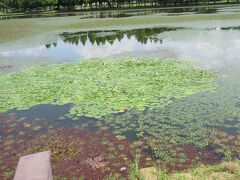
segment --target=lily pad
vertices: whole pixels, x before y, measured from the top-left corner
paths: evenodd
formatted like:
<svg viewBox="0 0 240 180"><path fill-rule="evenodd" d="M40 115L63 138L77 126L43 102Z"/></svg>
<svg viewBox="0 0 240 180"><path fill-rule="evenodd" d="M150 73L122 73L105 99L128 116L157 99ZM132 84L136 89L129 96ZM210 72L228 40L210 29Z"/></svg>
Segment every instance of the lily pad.
<svg viewBox="0 0 240 180"><path fill-rule="evenodd" d="M170 103L172 98L178 99L198 92L206 91L210 91L214 89L212 82L215 76L214 73L194 67L189 63L181 61L152 59L142 59L127 58L115 60L106 60L100 59L80 62L72 64L51 65L43 67L37 67L26 69L21 72L14 74L0 74L0 87L1 85L0 96L1 101L0 108L0 112L9 110L15 108L27 108L35 105L48 103L61 104L72 103L76 105L70 109L71 116L83 116L99 118L106 115L125 111L127 109L131 109L142 110L146 107L154 108L155 107L162 107Z"/></svg>

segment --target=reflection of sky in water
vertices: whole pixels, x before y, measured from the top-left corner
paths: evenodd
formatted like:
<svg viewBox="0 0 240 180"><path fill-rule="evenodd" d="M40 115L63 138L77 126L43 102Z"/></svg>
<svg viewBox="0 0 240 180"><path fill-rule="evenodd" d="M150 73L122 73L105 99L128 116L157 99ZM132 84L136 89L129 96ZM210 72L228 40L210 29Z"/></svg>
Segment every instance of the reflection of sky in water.
<svg viewBox="0 0 240 180"><path fill-rule="evenodd" d="M103 45L97 45L96 43L92 44L88 39L85 45L84 45L80 43L78 45L65 43L64 41L60 40L58 42L56 47L52 47L48 49L44 45L39 47L33 48L29 48L21 50L0 52L0 54L4 57L22 57L26 56L27 57L32 56L33 58L36 57L42 56L50 58L54 60L74 60L80 58L88 58L107 57L121 54L126 53L140 51L150 51L155 49L161 45L157 44L153 44L149 42L148 43L144 45L140 43L134 38L133 37L129 39L125 36L121 41L115 40L113 44L107 43Z"/></svg>
<svg viewBox="0 0 240 180"><path fill-rule="evenodd" d="M163 58L173 58L199 61L203 65L209 68L215 68L234 64L239 59L240 53L240 30L233 31L229 30L224 31L222 30L180 30L176 31L166 32L156 36L157 39L162 39L162 44L160 41L154 42L148 39L145 44L138 41L136 37L131 37L129 38L125 35L120 41L117 39L111 44L107 42L98 46L96 42L92 44L88 38L84 46L80 41L78 45L65 42L61 39L58 40L56 47L52 45L49 49L44 46L29 48L21 50L13 51L0 52L0 55L4 57L21 58L27 57L25 59L41 57L47 58L55 62L60 61L70 61L85 58L98 58L122 56L122 55L137 56L141 55L158 57Z"/></svg>

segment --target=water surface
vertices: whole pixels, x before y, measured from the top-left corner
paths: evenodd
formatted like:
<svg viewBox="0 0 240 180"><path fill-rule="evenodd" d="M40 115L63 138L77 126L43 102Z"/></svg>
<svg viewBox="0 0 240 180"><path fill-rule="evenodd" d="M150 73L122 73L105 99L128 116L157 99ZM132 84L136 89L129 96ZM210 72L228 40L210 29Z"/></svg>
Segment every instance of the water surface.
<svg viewBox="0 0 240 180"><path fill-rule="evenodd" d="M0 64L7 65L18 66L19 62L22 61L31 66L31 61L36 60L38 64L69 62L89 58L100 58L126 56L148 56L166 59L179 59L197 61L202 65L209 68L216 68L229 65L239 59L240 37L240 23L233 27L225 26L221 26L214 28L204 28L176 27L155 27L129 30L95 31L66 32L60 33L57 41L52 43L39 46L7 51L0 51L1 60Z"/></svg>
<svg viewBox="0 0 240 180"><path fill-rule="evenodd" d="M216 89L212 92L204 92L192 95L178 100L174 99L167 107L151 109L147 108L142 111L130 109L122 113L108 115L98 119L83 117L71 117L68 112L72 105L54 105L44 104L32 107L26 110L20 110L14 109L4 113L0 114L0 153L0 174L12 176L18 159L20 155L50 148L54 150L54 173L64 177L71 177L75 174L81 173L87 177L103 178L113 172L117 172L126 178L126 172L119 171L121 167L128 167L129 163L134 161L134 155L140 151L143 155L139 163L141 167L151 166L152 162L167 166L168 170L185 170L195 163L212 164L230 158L239 159L240 143L240 65L240 20L228 21L224 20L210 21L202 21L190 22L186 25L180 22L170 26L163 26L141 27L133 29L91 31L59 32L57 40L50 43L38 46L26 47L25 45L18 49L6 50L0 50L0 71L8 72L19 70L24 67L53 64L65 62L69 63L88 58L114 58L122 56L145 57L155 57L163 59L177 59L195 62L197 66L215 71L217 76L214 82ZM213 8L179 9L165 12L161 10L141 11L134 13L124 11L121 16L145 15L153 13L164 15L180 15L206 13L218 14L222 13L239 14L239 9L234 6L226 8ZM95 171L82 163L91 156L95 157L100 155L104 156L110 162L104 171ZM111 14L101 15L94 13L82 18L94 18L115 17ZM164 138L168 139L167 143L163 142ZM68 159L62 159L67 154Z"/></svg>

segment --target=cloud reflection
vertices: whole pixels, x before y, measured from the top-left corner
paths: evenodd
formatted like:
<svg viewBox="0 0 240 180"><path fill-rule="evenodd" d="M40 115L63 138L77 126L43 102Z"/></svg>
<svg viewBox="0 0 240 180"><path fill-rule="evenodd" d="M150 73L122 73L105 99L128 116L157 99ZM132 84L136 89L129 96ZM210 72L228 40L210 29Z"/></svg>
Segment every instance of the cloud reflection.
<svg viewBox="0 0 240 180"><path fill-rule="evenodd" d="M83 58L101 58L125 55L131 54L133 56L143 55L159 57L160 58L173 58L182 59L200 62L201 65L210 68L217 68L232 65L235 63L239 63L240 35L239 31L224 31L220 30L220 32L211 30L204 30L192 31L188 33L191 30L165 31L167 32L161 30L161 36L155 36L154 31L145 31L141 30L140 33L136 31L130 35L128 34L119 34L115 33L109 34L104 40L104 37L98 37L93 34L90 36L77 35L77 37L68 37L67 41L60 38L57 43L54 43L54 46L48 45L24 49L22 50L0 52L0 57L9 57L20 58L27 57L27 59L31 58L42 57L55 61L71 61Z"/></svg>

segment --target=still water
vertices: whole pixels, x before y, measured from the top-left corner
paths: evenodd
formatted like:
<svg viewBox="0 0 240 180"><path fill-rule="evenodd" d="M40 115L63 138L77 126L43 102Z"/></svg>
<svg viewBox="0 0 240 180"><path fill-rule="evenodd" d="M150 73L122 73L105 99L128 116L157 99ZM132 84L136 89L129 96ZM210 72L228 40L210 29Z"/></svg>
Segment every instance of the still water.
<svg viewBox="0 0 240 180"><path fill-rule="evenodd" d="M127 30L99 31L93 31L69 33L65 32L60 34L58 40L49 44L29 48L7 51L0 51L0 57L4 57L1 59L10 59L14 62L20 59L26 59L24 61L42 58L52 63L59 63L69 61L75 61L80 59L93 58L118 57L121 56L147 56L171 59L179 59L199 61L203 65L210 68L213 66L216 67L220 67L224 65L228 65L239 58L240 38L240 23L233 27L221 27L200 29L198 28L187 28L181 27L177 28L171 27L156 27L139 29Z"/></svg>
<svg viewBox="0 0 240 180"><path fill-rule="evenodd" d="M118 57L122 56L143 57L147 56L168 59L178 59L196 62L200 66L216 71L219 75L215 82L216 86L215 92L203 92L178 100L172 99L173 102L164 108L146 109L144 111L128 110L122 113L108 115L99 119L83 117L69 117L68 113L73 104L59 105L53 105L45 104L32 107L26 110L13 110L0 114L0 177L12 177L18 160L19 156L48 149L53 149L53 174L60 178L66 178L79 177L79 173L87 178L101 179L115 173L127 178L127 171L120 171L124 167L129 168L129 164L134 161L136 152L142 153L139 163L140 167L148 167L156 163L161 166L165 164L168 170L185 170L196 163L211 164L230 158L239 159L240 145L240 49L240 21L223 21L190 22L188 27L178 22L175 26L160 26L123 30L60 32L56 41L38 46L28 47L24 45L20 48L11 50L0 50L0 70L5 71L18 70L23 66L55 64L65 62L72 62L83 59L94 58ZM87 163L90 158L100 159L99 163L105 167L100 171L91 168ZM231 7L223 9L219 8L211 13L239 13L239 9ZM163 137L171 137L175 142L162 142ZM194 144L201 144L200 148ZM107 161L108 165L103 164Z"/></svg>

